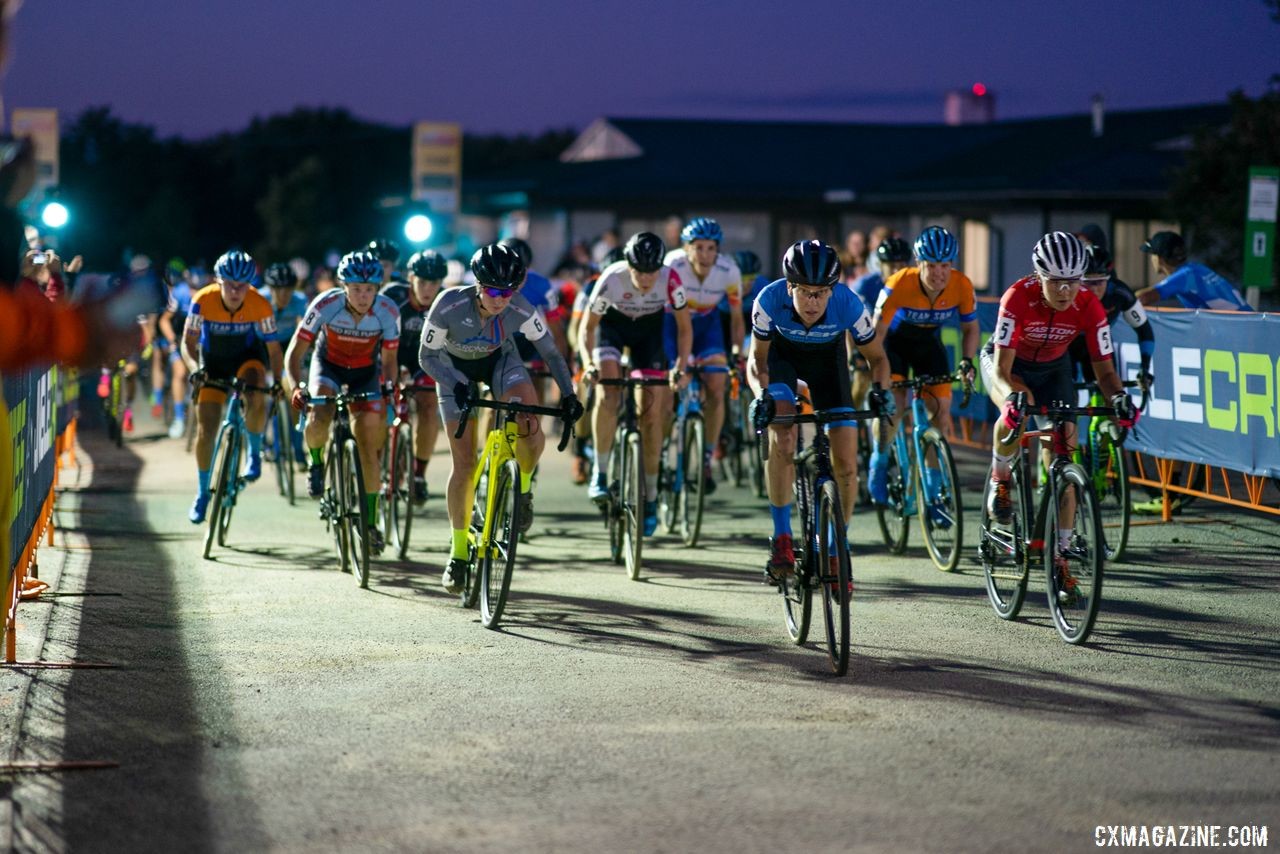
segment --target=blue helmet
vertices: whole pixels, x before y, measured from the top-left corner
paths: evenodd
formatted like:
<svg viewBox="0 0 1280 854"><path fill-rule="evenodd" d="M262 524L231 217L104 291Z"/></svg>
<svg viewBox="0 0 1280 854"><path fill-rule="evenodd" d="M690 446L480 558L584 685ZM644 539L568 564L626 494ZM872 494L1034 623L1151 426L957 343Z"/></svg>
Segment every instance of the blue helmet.
<svg viewBox="0 0 1280 854"><path fill-rule="evenodd" d="M682 242L689 243L699 239L705 239L715 241L718 245L723 239L723 232L717 220L705 217L696 217L688 222L682 230L681 237Z"/></svg>
<svg viewBox="0 0 1280 854"><path fill-rule="evenodd" d="M381 284L383 277L383 270L377 255L366 250L347 253L341 260L337 268L337 279L341 284L360 283Z"/></svg>
<svg viewBox="0 0 1280 854"><path fill-rule="evenodd" d="M742 275L752 275L759 274L761 270L761 261L757 254L749 250L741 250L734 254L735 261Z"/></svg>
<svg viewBox="0 0 1280 854"><path fill-rule="evenodd" d="M790 283L813 286L832 286L839 281L842 269L835 249L829 245L818 240L809 240L796 242L787 251L783 260L783 269L786 280Z"/></svg>
<svg viewBox="0 0 1280 854"><path fill-rule="evenodd" d="M925 229L916 240L914 246L915 255L918 260L933 263L953 262L958 257L958 244L955 237L946 228L934 225Z"/></svg>
<svg viewBox="0 0 1280 854"><path fill-rule="evenodd" d="M230 250L219 257L214 266L214 273L220 280L250 283L257 277L257 265L249 254L240 250Z"/></svg>

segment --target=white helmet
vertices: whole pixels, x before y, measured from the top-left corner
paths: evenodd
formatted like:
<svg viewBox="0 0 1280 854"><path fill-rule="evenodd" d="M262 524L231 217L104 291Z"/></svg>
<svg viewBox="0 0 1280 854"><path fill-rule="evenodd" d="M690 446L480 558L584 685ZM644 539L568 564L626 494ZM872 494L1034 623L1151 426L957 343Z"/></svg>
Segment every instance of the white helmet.
<svg viewBox="0 0 1280 854"><path fill-rule="evenodd" d="M1036 245L1033 251L1032 258L1035 270L1046 277L1060 279L1076 279L1082 277L1087 267L1087 256L1082 242L1072 234L1060 231L1047 233Z"/></svg>

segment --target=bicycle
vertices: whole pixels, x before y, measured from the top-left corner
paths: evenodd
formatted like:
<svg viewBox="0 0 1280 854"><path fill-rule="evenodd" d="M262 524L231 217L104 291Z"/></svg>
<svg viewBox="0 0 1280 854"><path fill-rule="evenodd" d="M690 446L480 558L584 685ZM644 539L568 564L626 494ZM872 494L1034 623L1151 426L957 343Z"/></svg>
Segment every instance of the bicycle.
<svg viewBox="0 0 1280 854"><path fill-rule="evenodd" d="M343 572L352 572L360 588L368 588L371 555L368 518L365 507L365 487L358 446L351 428L350 408L353 403L381 399L381 392L350 393L345 386L333 395L310 397L306 403L310 406L333 404L335 408L330 437L326 447L324 469L324 489L320 498L319 515L334 536L335 550Z"/></svg>
<svg viewBox="0 0 1280 854"><path fill-rule="evenodd" d="M797 429L794 490L802 534L795 541L796 571L780 580L766 570L766 575L783 597L784 618L789 637L797 645L803 645L807 640L811 617L813 592L820 589L822 593L827 651L834 673L839 676L847 674L850 646L850 610L852 595L851 564L842 506L837 485L833 477L826 426L833 421L865 420L874 417L873 410L839 411L820 410L766 418L763 406L757 405L752 416L757 439L765 439L767 425L815 425L814 435L806 448L804 432Z"/></svg>
<svg viewBox="0 0 1280 854"><path fill-rule="evenodd" d="M622 408L616 429L608 474L609 491L602 510L609 533L611 559L616 563L624 563L630 579L638 581L641 567L645 494L643 458L643 445L638 425L634 389L649 386L668 386L666 377L642 377L602 378L596 381L599 385L623 388Z"/></svg>
<svg viewBox="0 0 1280 854"><path fill-rule="evenodd" d="M390 543L394 540L397 557L404 561L409 547L413 516L414 494L413 471L414 435L409 410L409 399L397 382L390 411L394 416L389 426L388 445L382 456L382 527L385 540Z"/></svg>
<svg viewBox="0 0 1280 854"><path fill-rule="evenodd" d="M1098 504L1104 541L1104 553L1108 561L1119 562L1124 560L1131 524L1131 504L1127 468L1122 447L1126 432L1109 418L1095 415L1089 422L1084 441L1078 443L1073 459L1082 466L1089 475ZM1076 390L1090 390L1090 406L1101 406L1105 403L1095 382L1075 383ZM1139 410L1145 411L1150 393L1144 388ZM1125 381L1121 384L1127 389L1142 387L1137 381ZM1114 535L1107 536L1107 528L1119 529Z"/></svg>
<svg viewBox="0 0 1280 854"><path fill-rule="evenodd" d="M473 398L460 407L460 415L454 438L462 438L473 408L488 408L499 414L490 428L472 478L474 497L469 537L474 550L461 595L463 607L472 607L478 598L482 623L486 628L497 629L508 598L519 538L519 513L521 490L520 470L515 455L515 443L519 437L516 414L547 415L559 417L564 424L557 450L563 451L573 435L573 425L564 418L564 410L558 408Z"/></svg>
<svg viewBox="0 0 1280 854"><path fill-rule="evenodd" d="M1028 406L1021 391L1015 401L1022 416L1039 415L1052 420L1050 430L1023 430L1011 471L1010 489L1013 497L1012 521L1006 530L995 526L988 510L989 479L984 495L978 549L991 605L999 617L1009 621L1017 617L1024 600L1029 572L1034 560L1044 560L1048 603L1057 632L1067 643L1080 644L1087 640L1099 609L1103 578L1103 556L1100 518L1090 475L1066 450L1065 426L1082 416L1113 416L1114 407L1075 407L1056 403L1050 406ZM1054 455L1033 510L1033 466L1031 446L1050 439ZM1070 541L1066 548L1058 548L1059 508L1074 502ZM1059 573L1054 557L1066 557L1065 572Z"/></svg>
<svg viewBox="0 0 1280 854"><path fill-rule="evenodd" d="M108 376L100 379L98 392L102 402L109 440L119 448L123 446L123 387L126 362L122 359L107 371L102 372ZM106 379L105 384L101 379Z"/></svg>
<svg viewBox="0 0 1280 854"><path fill-rule="evenodd" d="M288 401L281 397L272 402L267 425L268 429L264 444L264 452L273 464L276 474L276 482L279 494L285 498L290 506L296 505L295 469L293 458L292 425Z"/></svg>
<svg viewBox="0 0 1280 854"><path fill-rule="evenodd" d="M209 560L215 540L219 547L226 547L226 539L239 493L245 488L246 482L242 472L242 464L248 443L247 428L244 418L243 395L250 392L272 393L273 389L249 384L239 377L224 380L202 377L193 382L196 389L206 386L228 393L227 408L215 439L212 459L214 463L211 481L211 494L208 513L208 524L202 557Z"/></svg>
<svg viewBox="0 0 1280 854"><path fill-rule="evenodd" d="M742 487L748 478L751 467L750 455L755 452L756 442L747 440L752 434L747 416L747 409L750 400L749 387L742 372L735 367L730 370L725 392L725 419L720 441L721 456L719 468L722 477L737 487ZM747 395L742 394L744 389L748 389Z"/></svg>
<svg viewBox="0 0 1280 854"><path fill-rule="evenodd" d="M699 538L705 498L704 462L706 446L705 426L701 402L701 386L698 380L703 373L729 373L728 365L707 365L686 369L690 379L686 386L679 392L671 434L664 442L659 478L659 497L661 517L667 533L674 533L678 523L683 543L689 547L696 546Z"/></svg>
<svg viewBox="0 0 1280 854"><path fill-rule="evenodd" d="M911 414L913 425L908 442L905 419L900 419L892 441L886 450L888 503L876 505L877 520L885 543L893 554L903 554L908 538L910 517L919 515L922 534L931 559L938 569L945 572L954 571L958 565L963 541L963 505L960 498L957 470L948 441L930 422L928 408L919 390L931 385L950 383L962 379L959 373L937 376L919 376L894 382L892 388L912 391ZM961 407L967 405L973 388L965 383ZM924 495L925 512L920 512L917 501ZM936 480L925 475L931 471L937 471Z"/></svg>

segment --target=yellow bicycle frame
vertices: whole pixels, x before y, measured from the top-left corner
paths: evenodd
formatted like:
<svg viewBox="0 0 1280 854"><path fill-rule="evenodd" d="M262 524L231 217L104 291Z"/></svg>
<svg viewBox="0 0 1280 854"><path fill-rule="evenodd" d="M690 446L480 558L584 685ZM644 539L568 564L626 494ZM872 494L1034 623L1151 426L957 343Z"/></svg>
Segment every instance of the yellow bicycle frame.
<svg viewBox="0 0 1280 854"><path fill-rule="evenodd" d="M485 502L483 527L481 533L481 543L476 544L478 553L492 556L493 540L492 523L495 513L495 505L499 497L494 487L497 481L498 473L507 461L515 458L514 446L518 436L516 420L504 417L502 425L493 427L487 435L483 452L477 463L472 479L471 492L473 497L478 488L481 478L487 474L489 487Z"/></svg>

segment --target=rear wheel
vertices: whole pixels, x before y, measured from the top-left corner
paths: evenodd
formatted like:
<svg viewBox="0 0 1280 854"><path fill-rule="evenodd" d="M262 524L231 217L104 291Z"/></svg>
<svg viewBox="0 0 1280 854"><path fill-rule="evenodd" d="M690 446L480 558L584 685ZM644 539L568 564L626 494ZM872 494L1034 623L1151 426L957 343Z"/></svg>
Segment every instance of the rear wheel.
<svg viewBox="0 0 1280 854"><path fill-rule="evenodd" d="M1011 474L1010 489L1013 500L1013 515L1009 528L996 528L988 510L989 493L992 488L989 480L983 494L979 546L979 556L983 565L986 587L990 602L997 615L1006 620L1012 620L1017 616L1025 598L1027 584L1028 558L1024 546L1026 527L1020 493L1020 470L1016 466Z"/></svg>
<svg viewBox="0 0 1280 854"><path fill-rule="evenodd" d="M327 448L325 463L324 489L321 501L321 513L334 536L334 545L340 572L350 572L350 557L348 532L343 513L346 499L346 488L345 479L341 476L342 466L342 448L335 442L330 442Z"/></svg>
<svg viewBox="0 0 1280 854"><path fill-rule="evenodd" d="M643 459L640 433L631 430L626 436L622 446L623 454L619 508L621 517L622 549L629 579L639 580L642 550L644 502Z"/></svg>
<svg viewBox="0 0 1280 854"><path fill-rule="evenodd" d="M956 467L948 441L934 428L930 428L921 435L922 459L918 469L920 475L917 492L921 528L926 547L936 567L946 573L956 570L963 545L963 507L960 499ZM930 489L926 479L937 480Z"/></svg>
<svg viewBox="0 0 1280 854"><path fill-rule="evenodd" d="M356 443L352 437L344 442L342 474L344 485L343 517L347 530L351 567L360 588L368 588L370 562L369 523L366 509L365 490L361 464Z"/></svg>
<svg viewBox="0 0 1280 854"><path fill-rule="evenodd" d="M203 554L206 559L210 558L212 547L217 539L221 521L223 497L230 488L228 479L231 469L228 464L228 458L232 453L231 445L234 441L234 429L228 424L222 424L215 445L214 469L211 480L211 493L207 511L207 526Z"/></svg>
<svg viewBox="0 0 1280 854"><path fill-rule="evenodd" d="M810 624L812 608L812 586L809 581L817 573L812 570L813 554L813 506L812 485L806 476L798 476L796 480L796 507L801 530L800 537L793 540L796 565L796 570L780 591L784 598L784 616L788 633L794 643L800 646L806 642Z"/></svg>
<svg viewBox="0 0 1280 854"><path fill-rule="evenodd" d="M515 562L518 539L518 527L517 520L520 490L520 478L518 465L515 460L508 460L499 471L495 488L494 516L490 522L490 541L481 544L480 565L480 607L482 623L486 628L497 628L507 601Z"/></svg>
<svg viewBox="0 0 1280 854"><path fill-rule="evenodd" d="M705 483L703 462L705 454L705 427L701 414L691 413L685 420L681 453L683 476L683 489L681 497L681 537L686 546L693 547L698 543L703 512Z"/></svg>
<svg viewBox="0 0 1280 854"><path fill-rule="evenodd" d="M887 482L888 504L876 505L877 520L885 543L893 554L902 554L905 550L909 532L908 515L908 503L913 500L913 483L909 475L909 461L901 458L901 443L894 441L889 444L887 452Z"/></svg>
<svg viewBox="0 0 1280 854"><path fill-rule="evenodd" d="M1128 475L1122 447L1105 434L1108 425L1104 424L1092 436L1089 445L1096 455L1090 459L1086 470L1092 481L1101 523L1101 533L1104 543L1104 554L1107 560L1117 562L1124 561L1129 536L1131 507Z"/></svg>
<svg viewBox="0 0 1280 854"><path fill-rule="evenodd" d="M850 636L850 611L852 595L851 569L843 516L835 483L827 479L822 484L818 497L817 529L815 533L816 549L816 569L820 577L823 600L827 647L833 671L841 677L847 673L849 658Z"/></svg>
<svg viewBox="0 0 1280 854"><path fill-rule="evenodd" d="M295 484L295 468L292 457L292 444L288 403L283 399L277 399L272 408L272 427L274 435L271 444L274 455L274 463L277 475L277 484L281 495L285 497L290 505L294 505L296 497Z"/></svg>
<svg viewBox="0 0 1280 854"><path fill-rule="evenodd" d="M1102 536L1098 510L1088 476L1083 468L1073 463L1064 467L1055 482L1054 499L1046 516L1044 537L1048 600L1056 628L1063 639L1072 644L1084 643L1090 634L1100 604L1103 576ZM1071 534L1066 549L1058 549L1058 509L1065 503L1074 502ZM1061 565L1054 559L1059 556L1067 558Z"/></svg>
<svg viewBox="0 0 1280 854"><path fill-rule="evenodd" d="M408 551L413 518L413 456L414 438L411 424L406 421L398 425L392 438L386 494L384 503L385 531L388 541L394 540L398 559L405 560Z"/></svg>
<svg viewBox="0 0 1280 854"><path fill-rule="evenodd" d="M659 506L661 523L668 534L674 533L680 516L680 489L677 482L680 478L680 444L678 431L680 422L676 421L671 434L663 443L659 476Z"/></svg>
<svg viewBox="0 0 1280 854"><path fill-rule="evenodd" d="M623 475L623 457L625 450L625 430L620 425L615 433L607 474L607 485L609 496L605 509L610 545L610 555L613 562L619 564L624 563L623 550L624 524L621 494Z"/></svg>

